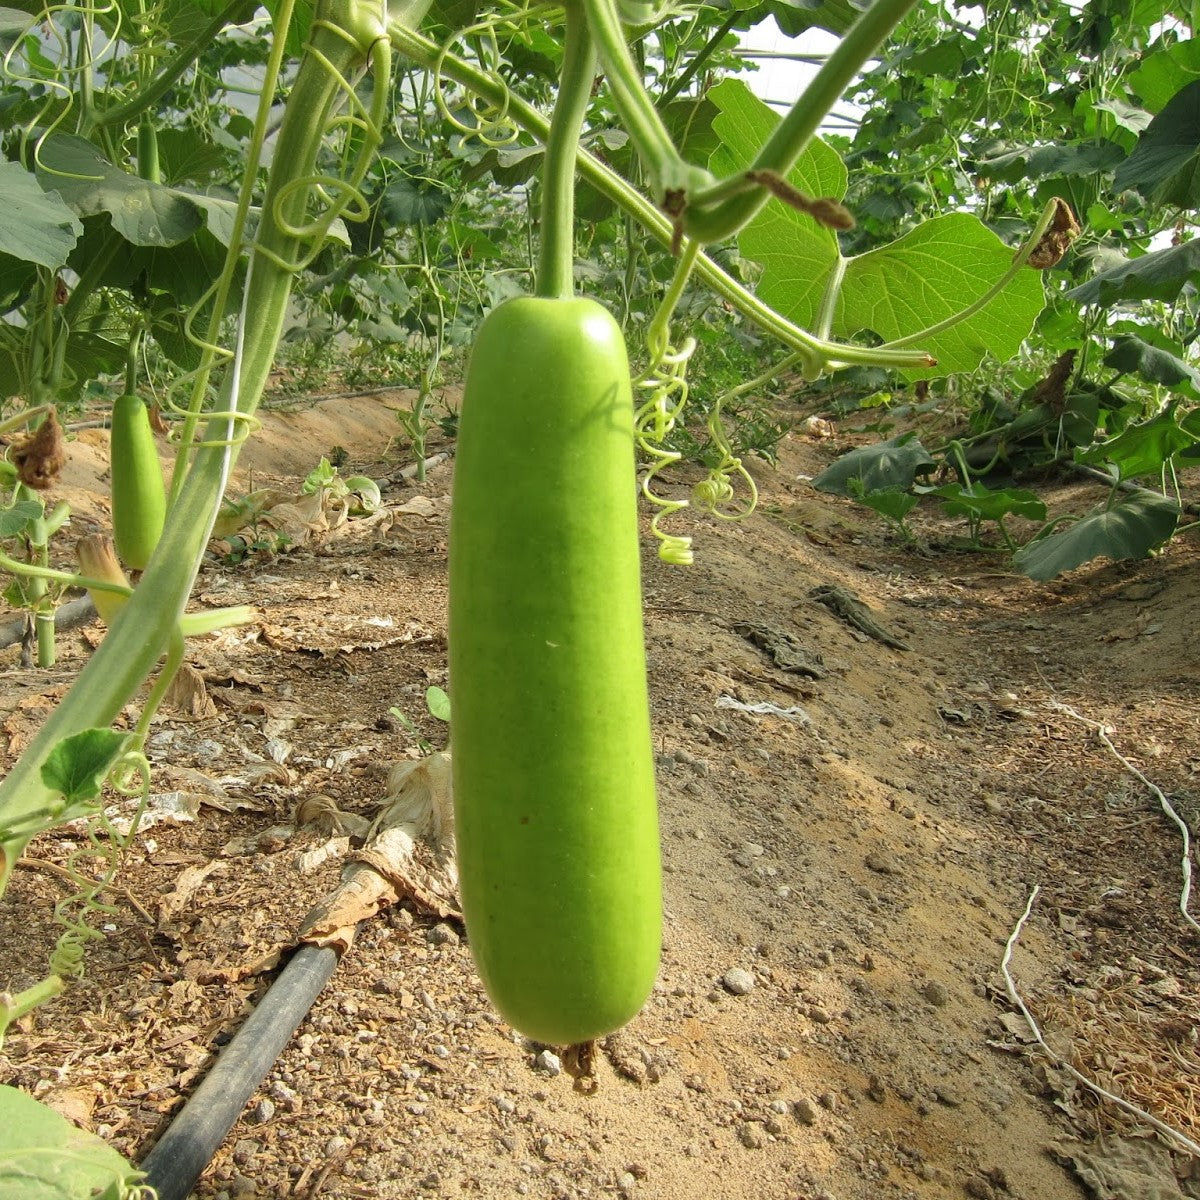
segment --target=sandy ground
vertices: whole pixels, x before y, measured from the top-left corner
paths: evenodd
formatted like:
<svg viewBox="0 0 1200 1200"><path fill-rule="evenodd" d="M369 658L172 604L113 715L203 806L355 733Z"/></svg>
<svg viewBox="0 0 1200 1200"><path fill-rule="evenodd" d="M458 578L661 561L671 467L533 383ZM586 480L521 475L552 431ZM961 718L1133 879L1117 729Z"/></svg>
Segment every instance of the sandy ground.
<svg viewBox="0 0 1200 1200"><path fill-rule="evenodd" d="M1181 833L1114 750L1159 787L1187 823L1199 812L1197 554L1187 538L1149 562L1090 566L1047 586L1013 575L1002 556L957 549L958 527L919 517L922 550L900 546L870 514L807 484L849 438L817 441L796 433L783 442L778 470L755 465L762 509L744 525L697 523L695 567L665 567L646 546L644 589L665 867L666 936L660 981L641 1016L602 1047L590 1092L495 1017L475 976L463 929L403 906L371 921L202 1179L197 1196L396 1200L417 1196L639 1197L648 1200L877 1200L895 1197L1061 1200L1198 1195L1191 1159L1146 1136L1146 1125L1098 1102L1038 1048L1007 994L1000 960L1034 887L1041 889L1012 959L1012 975L1058 1056L1191 1138L1197 1138L1197 939L1180 914ZM425 687L446 684L446 523L451 462L422 482L386 485L387 517L348 525L283 554L207 564L197 590L199 604L257 603L262 622L191 643L189 661L204 685L156 721L149 745L156 793L181 793L194 819L145 830L127 857L81 983L13 1031L0 1058L0 1077L32 1091L140 1160L272 978L256 965L290 938L307 909L338 882L338 859L304 871L302 856L330 839L293 821L297 803L316 794L369 816L385 796L388 766L444 743L447 728L424 711ZM351 470L395 478L403 459L385 459L399 395L338 400L273 416L242 457L242 484L294 486L321 454L344 446ZM35 841L0 905L0 985L13 991L41 977L56 933L50 914L79 834L59 829ZM44 673L20 667L18 647L0 651L0 744L9 764L104 631L98 623L63 636L61 665ZM61 490L75 502L79 534L103 524L104 432L79 436ZM809 593L833 586L854 594L895 647L859 630ZM1093 497L1085 484L1058 487L1053 502L1078 507Z"/></svg>

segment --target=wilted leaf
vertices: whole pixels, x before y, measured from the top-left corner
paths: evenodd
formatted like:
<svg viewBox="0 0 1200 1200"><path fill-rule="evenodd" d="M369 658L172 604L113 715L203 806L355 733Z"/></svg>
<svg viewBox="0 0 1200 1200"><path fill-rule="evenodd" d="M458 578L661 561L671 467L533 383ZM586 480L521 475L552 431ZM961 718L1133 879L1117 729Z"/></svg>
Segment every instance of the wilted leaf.
<svg viewBox="0 0 1200 1200"><path fill-rule="evenodd" d="M1178 356L1151 344L1136 336L1128 335L1116 339L1112 348L1103 360L1104 364L1124 374L1135 374L1147 382L1186 392L1200 398L1200 372Z"/></svg>
<svg viewBox="0 0 1200 1200"><path fill-rule="evenodd" d="M1078 461L1091 464L1110 463L1117 467L1120 479L1130 479L1148 475L1158 475L1175 454L1191 446L1197 441L1197 437L1181 426L1177 418L1176 407L1173 403L1153 418L1126 428L1112 439L1091 447L1077 455Z"/></svg>
<svg viewBox="0 0 1200 1200"><path fill-rule="evenodd" d="M1183 86L1151 122L1141 136L1134 150L1116 171L1113 182L1117 191L1135 189L1159 206L1172 205L1187 209L1200 205L1200 83L1200 79Z"/></svg>
<svg viewBox="0 0 1200 1200"><path fill-rule="evenodd" d="M1065 293L1066 297L1081 304L1111 304L1117 300L1156 299L1172 302L1176 299L1186 284L1200 276L1200 240L1194 240L1178 246L1150 253L1136 259L1121 262L1098 273L1089 280Z"/></svg>

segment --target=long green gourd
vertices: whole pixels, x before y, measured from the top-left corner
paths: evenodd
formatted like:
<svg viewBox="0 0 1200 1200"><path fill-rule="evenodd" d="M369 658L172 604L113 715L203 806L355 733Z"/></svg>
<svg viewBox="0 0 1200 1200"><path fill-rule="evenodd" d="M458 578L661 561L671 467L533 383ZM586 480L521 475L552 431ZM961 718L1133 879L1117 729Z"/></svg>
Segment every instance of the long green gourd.
<svg viewBox="0 0 1200 1200"><path fill-rule="evenodd" d="M551 1046L585 1043L623 1026L642 1007L657 974L661 939L660 859L643 639L630 372L622 332L602 305L572 295L574 154L594 72L594 54L575 3L569 3L563 78L547 150L537 295L507 301L486 317L471 352L460 419L450 536L450 653L453 771L461 899L473 956L490 997L510 1025Z"/></svg>
<svg viewBox="0 0 1200 1200"><path fill-rule="evenodd" d="M163 476L148 410L138 395L127 392L114 401L111 423L110 456L110 481L113 533L117 550L125 564L136 570L143 570L148 564L162 532L166 511L166 494Z"/></svg>

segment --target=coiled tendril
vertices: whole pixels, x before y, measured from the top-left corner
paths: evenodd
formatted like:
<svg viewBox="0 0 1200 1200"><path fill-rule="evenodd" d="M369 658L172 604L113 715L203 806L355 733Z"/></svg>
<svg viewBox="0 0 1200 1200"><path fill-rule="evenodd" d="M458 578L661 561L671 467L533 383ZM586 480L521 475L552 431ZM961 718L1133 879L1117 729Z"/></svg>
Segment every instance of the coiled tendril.
<svg viewBox="0 0 1200 1200"><path fill-rule="evenodd" d="M636 410L635 433L638 447L651 461L641 480L641 492L657 510L650 525L659 542L659 558L674 565L690 565L694 560L690 537L671 534L661 528L661 521L689 505L687 500L667 498L654 490L651 483L660 472L683 457L680 453L664 446L686 407L689 391L685 372L697 345L691 336L678 346L670 345L670 322L700 250L699 242L688 242L681 256L673 278L646 334L650 361L646 371L635 380L636 388L649 392L649 398ZM757 503L756 485L730 447L721 419L722 404L741 389L734 389L717 400L706 422L713 445L720 451L721 459L691 491L691 502L720 519L739 520L751 514ZM732 478L739 475L749 489L749 500L730 512L726 507L736 498Z"/></svg>
<svg viewBox="0 0 1200 1200"><path fill-rule="evenodd" d="M651 365L635 382L635 386L651 393L635 414L635 434L638 448L653 461L643 474L640 485L642 494L656 509L650 527L659 541L659 557L664 561L676 565L691 565L694 559L690 537L668 533L661 528L661 522L670 515L688 506L688 501L668 498L652 489L652 482L659 473L683 457L678 451L667 449L664 443L674 429L686 405L689 390L686 378L687 364L696 348L695 339L689 338L678 348L671 348L663 339L651 344Z"/></svg>
<svg viewBox="0 0 1200 1200"><path fill-rule="evenodd" d="M519 35L530 26L533 15L543 11L551 21L551 13L562 10L539 5L508 4L485 18L456 32L441 47L433 72L433 91L435 103L442 118L466 139L474 139L488 148L497 149L514 144L520 136L520 127L509 115L510 90L500 74L499 65L504 61L499 47L498 32L511 32ZM491 78L502 97L497 101L488 100L470 91L456 99L457 113L447 98L443 81L443 64L457 44L469 40L473 42L474 55L481 70ZM464 110L470 115L468 121L458 114Z"/></svg>

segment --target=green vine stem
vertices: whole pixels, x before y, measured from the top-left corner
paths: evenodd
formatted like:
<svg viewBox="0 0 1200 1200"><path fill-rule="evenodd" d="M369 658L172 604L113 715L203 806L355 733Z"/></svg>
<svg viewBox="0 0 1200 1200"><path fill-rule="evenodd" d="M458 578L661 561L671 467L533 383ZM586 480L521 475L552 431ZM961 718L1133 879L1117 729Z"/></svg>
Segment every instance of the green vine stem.
<svg viewBox="0 0 1200 1200"><path fill-rule="evenodd" d="M136 590L58 708L46 722L0 786L0 881L5 883L22 847L54 808L55 795L41 777L42 767L56 743L84 729L109 726L137 691L173 637L205 549L237 451L234 415L249 416L258 405L280 337L294 273L287 264L302 260L305 241L289 231L303 226L309 190L290 187L292 179L311 175L331 110L346 94L346 82L370 60L376 72L376 88L387 88L390 60L380 18L381 5L353 0L322 0L314 19L310 42L284 116L246 280L239 331L240 357L222 382L222 406L230 411L212 419L211 436L198 446L192 466L171 509L160 543ZM292 9L288 0L280 5L276 38L282 41Z"/></svg>
<svg viewBox="0 0 1200 1200"><path fill-rule="evenodd" d="M579 142L596 71L597 56L595 47L578 0L568 0L565 9L565 32L564 55L559 88L546 145L544 178L542 183L540 244L535 295L546 298L569 298L574 294L575 180Z"/></svg>
<svg viewBox="0 0 1200 1200"><path fill-rule="evenodd" d="M677 212L693 188L712 182L712 176L705 170L691 166L681 157L643 84L643 74L633 60L616 0L580 0L617 112L648 174L653 198L669 212Z"/></svg>
<svg viewBox="0 0 1200 1200"><path fill-rule="evenodd" d="M803 356L805 376L812 379L832 366L863 365L918 369L935 365L928 353L906 349L882 352L875 348L824 341L803 330L757 298L703 252L696 259L695 274L745 316ZM543 144L549 136L549 121L534 107L514 95L500 81L420 33L390 22L388 30L394 48L429 70L436 71L505 110L508 116ZM579 173L666 246L672 246L677 236L671 222L621 176L583 149L578 156Z"/></svg>
<svg viewBox="0 0 1200 1200"><path fill-rule="evenodd" d="M769 199L769 193L759 187L746 192L744 178L763 174L785 176L802 154L823 121L862 68L917 0L876 0L852 26L759 151L751 166L742 174L691 195L683 220L684 232L706 243L727 239L746 225Z"/></svg>
<svg viewBox="0 0 1200 1200"><path fill-rule="evenodd" d="M170 91L222 31L245 7L244 0L230 0L191 41L181 46L154 78L140 85L137 92L126 101L99 111L92 109L78 131L83 136L88 136L92 129L99 127L120 127L156 107L161 99Z"/></svg>
<svg viewBox="0 0 1200 1200"><path fill-rule="evenodd" d="M683 92L709 61L724 39L743 17L743 10L735 8L715 31L711 35L697 53L692 57L687 66L665 90L660 97L656 107L661 111Z"/></svg>

